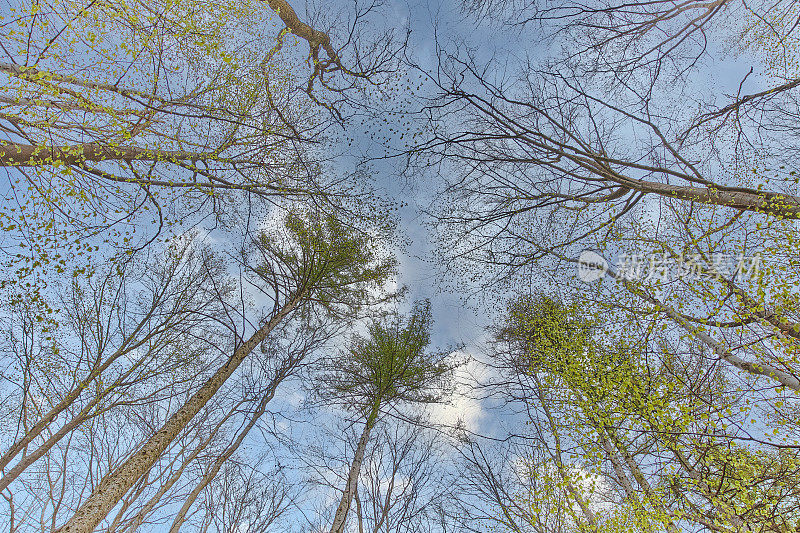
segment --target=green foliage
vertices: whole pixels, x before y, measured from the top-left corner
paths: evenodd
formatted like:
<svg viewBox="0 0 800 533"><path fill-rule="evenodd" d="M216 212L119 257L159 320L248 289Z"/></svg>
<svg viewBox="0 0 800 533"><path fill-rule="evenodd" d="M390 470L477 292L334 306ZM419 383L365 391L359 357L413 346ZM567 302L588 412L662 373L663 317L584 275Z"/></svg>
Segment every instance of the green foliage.
<svg viewBox="0 0 800 533"><path fill-rule="evenodd" d="M381 287L395 272L397 259L382 251L378 237L348 225L332 215L309 212L289 212L277 227L261 232L254 241L258 265L252 271L271 286L276 286L288 297L295 297L308 301L334 315L352 316L355 311L390 296L383 294Z"/></svg>
<svg viewBox="0 0 800 533"><path fill-rule="evenodd" d="M647 351L647 345L615 333L608 322L591 318L585 304L565 303L546 295L520 296L510 302L504 322L495 332L497 341L508 346L515 371L534 380L536 390L526 401L529 409L545 410L555 417L550 419L557 449L570 448L569 458L547 459L530 473L541 483L570 483L581 490L584 501L590 501L595 493L571 478L574 469L600 475L616 460L612 478L623 468L630 488L623 491L623 500L613 504L612 512L604 513L598 531L674 531L673 522L713 525L721 531L737 531L736 523L788 531L797 526L797 454L795 450L748 447L738 443L739 429L753 415L740 393L729 392L730 382L726 373L707 366L702 348L679 353L676 346L662 345L660 358ZM531 524L544 519L543 510L567 506L573 497L563 490L523 491L514 498ZM648 465L655 457L662 466L653 471ZM575 531L580 530L581 516L574 515ZM578 461L577 466L560 461Z"/></svg>
<svg viewBox="0 0 800 533"><path fill-rule="evenodd" d="M591 323L579 317L577 304L565 305L558 300L545 295L521 295L509 303L503 327L496 332L497 339L517 345L524 358L519 362L533 369L564 369L573 363L576 357L590 347Z"/></svg>
<svg viewBox="0 0 800 533"><path fill-rule="evenodd" d="M429 304L425 302L417 305L407 318L395 313L369 324L366 338L355 334L349 347L333 361L325 378L325 397L344 403L347 407L375 417L379 408L390 404L435 402L441 399L451 368L445 361L446 352L432 353L425 351L430 342L431 313Z"/></svg>

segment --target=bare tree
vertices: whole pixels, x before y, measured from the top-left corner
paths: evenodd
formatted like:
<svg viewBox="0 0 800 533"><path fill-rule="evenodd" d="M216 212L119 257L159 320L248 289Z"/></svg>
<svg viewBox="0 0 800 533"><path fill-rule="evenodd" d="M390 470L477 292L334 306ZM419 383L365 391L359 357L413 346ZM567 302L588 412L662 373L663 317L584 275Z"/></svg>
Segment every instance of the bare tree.
<svg viewBox="0 0 800 533"><path fill-rule="evenodd" d="M323 314L351 316L354 311L369 301L368 291L375 288L393 269L392 260L379 260L368 236L355 234L331 217L314 222L300 216L292 216L287 221L283 234L262 234L254 245L260 264L251 268L265 294L272 302L272 311L256 324L247 338L237 337L233 351L224 362L170 417L138 450L102 479L72 517L59 531L92 531L134 485L144 476L185 427L217 392L253 350L260 345L283 320L296 312L302 316L315 310Z"/></svg>
<svg viewBox="0 0 800 533"><path fill-rule="evenodd" d="M5 384L11 392L15 383L23 383L22 391L11 393L8 399L20 406L17 432L0 459L3 471L0 490L4 490L21 474L72 432L93 418L123 406L144 405L170 396L183 389L204 363L198 352L204 349L204 339L214 331L214 319L222 315L219 297L225 295L210 287L210 279L221 276L221 264L210 255L188 241L176 244L162 257L129 264L123 269L96 272L84 283L76 278L57 301L44 307L36 302L18 302L12 309L6 356L7 364L18 364L22 376L7 375ZM63 319L52 319L52 309L59 306Z"/></svg>
<svg viewBox="0 0 800 533"><path fill-rule="evenodd" d="M576 249L619 238L643 209L667 209L678 204L691 205L694 215L721 225L738 218L752 223L797 218L799 202L791 168L796 165L794 143L797 77L789 59L796 48L796 8L789 2L749 4L729 1L704 3L666 1L632 6L604 2L545 4L537 2L488 2L487 13L502 20L505 13L523 14L521 28L542 24L524 35L550 34L557 52L540 59L525 56L516 61L482 63L475 54L440 51L439 68L428 76L435 94L422 112L430 123L429 136L411 150L416 162L439 173L441 194L430 210L453 253L447 256L474 262L490 284L492 274L512 276L555 254L574 258ZM756 84L767 87L748 93L751 75L746 74L735 95L700 90L703 65L711 61L706 44L711 37L730 40L748 54L747 60L766 63Z"/></svg>
<svg viewBox="0 0 800 533"><path fill-rule="evenodd" d="M448 462L446 445L441 435L425 427L424 420L413 420L411 424L393 420L379 427L361 474L360 486L354 494L359 530L375 533L395 531L421 532L430 530L435 522L436 512L446 505L446 501L451 494L446 473Z"/></svg>

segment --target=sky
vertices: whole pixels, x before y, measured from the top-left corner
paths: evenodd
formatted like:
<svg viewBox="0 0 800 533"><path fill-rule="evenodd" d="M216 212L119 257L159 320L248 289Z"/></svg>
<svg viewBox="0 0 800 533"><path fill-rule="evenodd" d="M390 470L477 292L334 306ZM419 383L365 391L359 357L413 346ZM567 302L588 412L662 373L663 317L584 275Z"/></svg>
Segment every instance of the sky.
<svg viewBox="0 0 800 533"><path fill-rule="evenodd" d="M475 394L470 385L492 378L492 371L480 363L487 357L489 333L486 328L497 318L498 296L452 291L453 280L442 276L442 269L436 258L437 247L441 245L433 236L424 211L435 199L435 192L441 184L433 174L405 172L403 157L384 158L387 146L377 132L377 124L368 122L333 136L341 139L350 138L354 141L350 147L334 146L331 150L335 157L330 164L333 171L350 172L368 160L368 171L379 194L388 200L398 203L398 232L395 242L390 243L399 260L397 284L409 289L408 306L415 300L427 299L431 302L434 321L432 349L451 349L453 359L465 362L456 372L456 390L449 403L429 407L433 421L454 426L460 419L469 432L490 436L515 424L514 416ZM546 52L532 34L518 28L512 32L479 16L466 17L458 0L418 1L385 0L381 17L375 20L375 32L392 28L400 34L410 28L408 55L423 71L435 71L437 64L437 46L464 54L469 47L480 61L497 60L502 65L504 58L523 59L526 54L535 58ZM720 93L735 93L742 78L752 63L748 58L735 56L727 62L711 63L704 75L697 78L692 88L699 95L713 88ZM299 388L285 388L275 399L270 411L278 416L277 431L290 431L295 421L279 417L286 407L289 412L301 409L307 398ZM342 427L339 414L322 408L293 435L297 438L305 432L309 443L320 437L319 430L334 433ZM310 5L309 10L347 11L353 4L348 0L335 0L332 4ZM382 131L391 126L396 131L389 135L388 146L390 150L396 147L398 131L406 127L400 119L391 118ZM744 91L753 91L763 87L764 79L757 74L748 79ZM657 223L658 214L645 203L643 217ZM726 43L711 42L712 53L724 51ZM424 83L419 93L424 96L434 89ZM259 446L259 435L253 435L248 444ZM302 13L302 3L298 2L294 8ZM564 273L575 277L576 272Z"/></svg>

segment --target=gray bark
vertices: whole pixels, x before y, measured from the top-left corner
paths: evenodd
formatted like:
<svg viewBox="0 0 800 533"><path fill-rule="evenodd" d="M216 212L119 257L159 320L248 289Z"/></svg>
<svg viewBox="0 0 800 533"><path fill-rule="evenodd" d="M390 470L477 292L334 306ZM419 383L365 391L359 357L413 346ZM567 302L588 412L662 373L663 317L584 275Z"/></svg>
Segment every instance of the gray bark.
<svg viewBox="0 0 800 533"><path fill-rule="evenodd" d="M89 497L79 508L68 522L56 530L56 533L92 533L95 528L116 505L137 480L148 471L170 444L235 371L248 354L262 342L269 334L294 308L299 302L299 295L288 302L265 324L237 349L227 361L140 449L115 470L104 477Z"/></svg>
<svg viewBox="0 0 800 533"><path fill-rule="evenodd" d="M346 518L356 489L361 466L363 462L364 455L370 432L377 418L378 410L376 405L368 417L357 446L353 460L351 464L345 489L343 493L331 526L330 533L342 533L344 529Z"/></svg>

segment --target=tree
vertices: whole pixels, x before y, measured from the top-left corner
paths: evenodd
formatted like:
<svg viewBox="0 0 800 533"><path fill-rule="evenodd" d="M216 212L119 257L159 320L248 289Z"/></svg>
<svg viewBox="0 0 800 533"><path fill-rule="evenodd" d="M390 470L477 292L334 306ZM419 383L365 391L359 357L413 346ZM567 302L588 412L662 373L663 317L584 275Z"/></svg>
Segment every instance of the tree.
<svg viewBox="0 0 800 533"><path fill-rule="evenodd" d="M276 327L293 314L312 313L315 309L324 314L348 317L369 300L368 291L383 281L393 268L392 260L379 259L369 238L363 235L355 234L333 218L324 218L315 222L299 216L287 218L285 236L262 234L255 244L261 263L252 269L272 300L272 310L254 329L247 338L236 338L235 348L225 361L170 417L139 449L114 470L105 476L68 522L59 528L60 532L92 531L132 486L146 474L169 445L231 376L252 351L261 344Z"/></svg>
<svg viewBox="0 0 800 533"><path fill-rule="evenodd" d="M792 495L777 504L767 489L772 481L762 457L792 478L797 436L791 399L798 388L798 272L793 249L797 240L796 121L797 99L796 6L789 2L755 4L728 1L705 3L658 2L654 4L490 2L487 12L496 22L513 13L522 43L546 38L552 54L516 53L501 65L466 47L446 53L430 78L437 93L423 110L430 125L427 139L414 147L411 161L438 174L441 193L429 208L440 237L444 272L460 275L468 289L503 295L541 288L574 304L591 319L602 317L604 332L592 359L576 358L575 367L541 369L558 376L559 387L543 382L545 400L562 402L563 415L592 438L584 446L606 457L607 473L622 493L633 492L661 517L677 508L703 528L720 528L706 514L729 517L727 526L752 523L784 528L777 515L793 517ZM605 257L609 265L603 280L585 284L574 275L579 255L590 249ZM746 65L735 83L727 85L719 75L733 56ZM654 475L657 465L675 467L679 480L670 498L667 480ZM669 408L640 405L613 392L611 383L628 395L653 397ZM608 353L628 356L621 374L606 367ZM738 480L723 489L711 472L718 466ZM748 503L748 482L763 499L764 516ZM608 393L608 405L588 393L594 387ZM576 446L577 432L559 428L572 447ZM684 422L669 421L669 416L685 412ZM538 398L535 382L526 397ZM715 458L738 457L722 465ZM562 386L575 392L565 399ZM582 373L592 381L575 381ZM608 416L614 424L598 424Z"/></svg>
<svg viewBox="0 0 800 533"><path fill-rule="evenodd" d="M122 261L156 239L169 237L207 219L211 228L239 224L238 214L259 212L276 204L306 201L328 211L355 213L354 205L370 197L370 185L351 175L333 177L320 169L329 153L319 149L332 122L343 121L357 93L392 70L397 49L390 35L377 35L370 43L358 36L373 8L359 9L351 18L349 37L339 45L325 32L305 24L285 0L265 2L87 2L58 1L11 4L3 23L0 102L0 163L9 181L0 212L7 266L15 272L5 284L35 280L38 288L65 270L86 267L80 259L103 254ZM308 42L310 53L297 53L295 43Z"/></svg>
<svg viewBox="0 0 800 533"><path fill-rule="evenodd" d="M631 343L625 335L618 339L610 323L586 317L579 302L568 306L545 296L520 297L510 305L507 318L496 334L503 347L500 353L531 387L521 398L528 406L532 424L539 429L537 445L558 450L556 468L566 495L574 497L590 526L601 531L635 528L675 530L679 527L699 527L714 531L792 530L797 517L796 496L783 488L793 484L797 451L772 445L766 439L754 444L755 428L744 429L753 412L744 408L746 402L760 399L750 391L730 388L730 373L708 366L700 353L682 353L675 347L651 347L649 339ZM622 492L622 499L601 519L587 512L576 482L564 473L562 451L569 448L573 468L602 474ZM538 508L538 500L523 500L523 507ZM619 521L627 514L632 521Z"/></svg>
<svg viewBox="0 0 800 533"><path fill-rule="evenodd" d="M199 500L215 521L211 500L238 472L233 464L282 383L292 378L306 357L369 304L394 263L374 248L386 228L384 215L359 213L363 198L373 200L369 187L351 175L328 178L323 147L328 127L344 122L367 88L392 71L399 48L389 34L361 35L376 5L358 6L338 35L322 31L323 18L304 21L287 2L76 2L58 1L12 4L3 14L0 108L0 162L10 181L0 212L9 314L23 321L11 329L2 392L11 401L3 420L17 420L18 431L3 442L2 487L13 529L39 515L44 529L88 530L105 520L108 531L130 531L163 520L163 511L180 502L174 526L177 530ZM209 230L241 232L249 247L228 266L219 259L225 251L201 252L176 235L210 217ZM284 229L254 239L251 223L279 210L314 210L314 215L290 215ZM275 366L250 382L235 372L259 344ZM159 239L172 240L184 251L161 257ZM262 291L252 299L275 304L264 313L248 300L253 290ZM240 263L239 302L231 292L237 284L230 274ZM252 495L252 484L244 483L232 490ZM291 350L281 343L302 334ZM275 514L286 509L278 496ZM66 320L54 309L68 308Z"/></svg>
<svg viewBox="0 0 800 533"><path fill-rule="evenodd" d="M669 2L631 7L600 2L542 7L538 2L492 2L491 14L501 20L506 15L523 13L523 27L542 22L542 31L564 54L497 65L499 73L489 77L493 64L482 65L474 57L441 51L441 66L431 80L438 92L431 105L423 109L431 124L429 137L411 151L417 162L440 172L442 194L429 210L440 223L443 239L456 250L448 258L463 258L485 271L476 274L490 285L494 276L512 276L529 268L536 261L576 256L575 250L620 237L641 211L691 204L694 215L723 225L734 217L743 222L775 221L798 216L794 176L780 169L797 164L786 148L793 142L783 134L792 128L789 109L793 109L795 82L774 84L764 91L742 96L743 86L731 104L721 106L697 97L697 106L673 106L680 93L693 91L700 59L709 56L701 38L713 30L723 39L738 15L737 29L755 38L736 42L746 53L768 51L766 62L791 53L794 29L791 2L756 7L737 2L687 3ZM792 78L786 68L781 76Z"/></svg>
<svg viewBox="0 0 800 533"><path fill-rule="evenodd" d="M202 357L198 357L207 339L215 330L214 321L221 318L223 311L218 299L229 289L222 285L213 290L211 279L221 277L221 264L206 251L195 247L188 241L176 243L160 257L130 263L123 268L97 269L86 279L72 278L57 301L11 301L4 357L10 371L3 386L10 392L16 382L25 384L19 393L10 393L5 399L19 407L19 423L15 437L0 458L3 473L0 490L4 490L21 474L72 432L94 417L101 416L121 405L136 405L174 394L192 374L202 368ZM6 470L21 453L19 460Z"/></svg>
<svg viewBox="0 0 800 533"><path fill-rule="evenodd" d="M348 470L345 486L331 526L331 533L341 533L344 529L348 513L355 494L361 469L371 432L384 412L403 404L430 403L438 400L449 368L443 361L444 354L429 354L424 351L430 341L431 315L428 303L418 305L407 319L396 314L371 323L368 328L368 337L354 336L350 347L335 360L324 377L325 397L347 406L365 421Z"/></svg>
<svg viewBox="0 0 800 533"><path fill-rule="evenodd" d="M441 433L430 427L431 421L413 410L414 416L405 413L403 417L381 416L371 429L344 531L372 532L391 531L412 531L417 532L447 530L446 526L440 524L443 509L448 507L453 491L451 486L450 459L451 447ZM306 529L317 531L329 530L339 499L330 505L331 500L323 495L338 494L347 481L353 456L363 430L357 420L337 419L335 424L315 424L312 436L306 436L294 446L295 454L309 475L315 504L307 513L311 516ZM319 414L326 412L323 406Z"/></svg>
<svg viewBox="0 0 800 533"><path fill-rule="evenodd" d="M9 512L12 523L15 506L19 528L33 528L38 515L50 530L93 483L94 475L102 475L136 445L136 440L149 436L149 423L159 418L159 409L185 394L214 361L225 313L223 300L230 296L231 285L225 281L221 262L189 237L150 257L141 257L124 265L96 265L89 276L78 276L54 286L41 300L3 301L3 311L7 319L2 348L3 380L0 386L8 409L3 414L4 427L16 427L15 431L4 432L2 441L3 493L9 500Z"/></svg>

